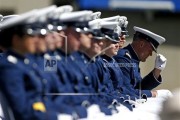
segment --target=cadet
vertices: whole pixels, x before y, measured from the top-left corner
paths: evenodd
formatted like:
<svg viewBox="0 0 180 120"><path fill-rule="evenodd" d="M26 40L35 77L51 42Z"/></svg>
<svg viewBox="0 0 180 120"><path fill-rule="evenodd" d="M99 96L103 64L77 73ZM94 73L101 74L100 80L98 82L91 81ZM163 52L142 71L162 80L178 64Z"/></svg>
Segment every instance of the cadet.
<svg viewBox="0 0 180 120"><path fill-rule="evenodd" d="M157 47L161 44L165 42L165 38L162 37L148 30L142 28L136 27L134 27L134 30L137 32L134 34L133 43L124 48L120 50L119 49L118 55L117 55L114 57L118 63L122 63L124 66L121 67L123 73L124 73L126 81L130 82L128 83L130 84L126 86L129 87L135 94L140 96L144 95L148 97L156 97L157 95L157 91L152 91L152 89L158 86L162 81L162 79L160 73L165 67L166 65L166 59L163 55L159 54L158 53L156 59L155 63L155 67L147 76L142 79L141 75L140 74L139 62L145 62L147 58L147 57L151 56L153 51L157 52ZM140 94L139 90L142 90Z"/></svg>
<svg viewBox="0 0 180 120"><path fill-rule="evenodd" d="M10 15L4 16L0 15L0 22L1 22L13 17L17 17L19 15ZM3 51L5 51L5 47L4 49L1 45L0 48L0 58L4 57L3 56Z"/></svg>

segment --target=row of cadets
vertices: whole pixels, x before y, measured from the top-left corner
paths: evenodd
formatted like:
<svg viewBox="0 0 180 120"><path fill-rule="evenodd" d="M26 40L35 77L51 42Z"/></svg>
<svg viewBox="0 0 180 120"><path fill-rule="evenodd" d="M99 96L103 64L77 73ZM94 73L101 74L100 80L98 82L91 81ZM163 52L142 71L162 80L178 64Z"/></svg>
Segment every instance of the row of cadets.
<svg viewBox="0 0 180 120"><path fill-rule="evenodd" d="M44 59L48 60L52 59L50 55L55 48L60 46L53 46L56 45L55 42L61 42L61 38L57 32L55 31L60 30L61 30L65 28L64 26L61 26L59 21L53 21L53 23L50 21L49 20L52 14L53 15L57 15L57 16L65 12L72 10L72 7L70 6L64 6L57 8L55 7L57 6L51 6L46 8L40 9L35 18L32 18L32 21L36 20L35 25L35 26L38 24L39 29L33 30L29 30L31 31L40 34L45 34L45 36L43 36L41 35L39 40L37 42L36 47L37 51L36 54L27 56L41 69L45 78L50 80L51 83L48 83L53 86L54 86L52 91L46 91L46 94L48 94L48 97L57 98L53 101L56 106L57 111L64 114L59 115L58 117L63 118L61 117L65 114L69 114L66 116L72 117L69 115L73 115L73 117L83 117L87 116L87 114L85 108L82 106L72 106L72 103L75 101L70 98L70 97L55 95L52 94L55 93L62 93L67 92L70 87L70 89L73 87L65 86L64 85L61 78L56 74L56 71L45 71L44 68ZM54 30L52 31L51 27L54 27ZM53 24L53 26L49 26L52 24ZM56 80L56 82L52 81L55 80ZM58 84L56 83L58 80Z"/></svg>
<svg viewBox="0 0 180 120"><path fill-rule="evenodd" d="M46 73L46 77L48 75L52 77L52 73L54 75L54 77L59 78L61 85L59 85L59 88L61 88L61 91L59 92L55 92L55 91L48 94L59 93L78 93L81 91L75 91L76 88L80 88L79 90L83 91L82 90L82 86L85 84L81 84L81 81L75 82L74 77L75 70L73 71L72 71L74 67L72 64L73 63L68 64L65 62L69 62L64 59L66 61L60 60L58 60L58 71L61 71L56 73L59 73L55 76L54 74L57 72L54 71L55 72ZM62 113L69 114L75 116L79 118L83 118L87 117L86 106L83 104L86 99L86 102L88 98L86 97L80 96L78 100L77 97L78 96L71 95L67 95L69 96L62 96L58 97L58 100L56 100L57 109ZM57 58L64 57L60 55L62 54L56 54L62 49L60 46L56 46L59 48L55 49L58 51L53 51L55 50L54 48L56 47L52 47L53 42L56 42L57 39L54 38L56 37L59 39L60 36L57 36L57 29L55 29L55 31L48 33L45 37L45 39L41 39L39 40L39 44L37 44L37 48L39 51L38 55L34 56L35 59L42 70L43 68L43 60L46 59L51 59L51 56L49 55L55 54ZM67 24L68 19L66 17L68 17L69 17L68 14L75 19L77 16L81 18L89 16L92 12L86 11L80 11L78 12L66 13L60 14L60 24L63 25L61 24L65 25L60 27L65 28L60 30L60 32L64 31L66 35L67 33L72 35L71 37L76 35L80 33L78 33L73 30L77 29L71 28L75 26L71 23L72 25ZM49 30L49 23L47 23L43 24L45 22L41 21L40 22L41 24L45 25ZM64 75L61 79L62 73L61 75L62 70L66 76L67 74L67 79L64 79ZM78 80L80 80L81 74L76 72L75 76L76 75L80 76ZM48 12L46 15L48 19L49 13L51 16L51 12ZM52 27L57 27L54 20L54 26ZM70 38L67 40L70 41L69 40L74 42L74 38L72 41ZM70 32L66 29L71 29L72 31ZM46 48L47 45L48 51L47 50L42 48ZM71 45L71 41L67 44L70 45ZM40 31L44 30L45 29L40 29ZM69 71L69 68L71 68L71 71ZM38 18L41 20L42 20L42 18ZM67 49L68 51L72 49ZM65 82L65 87L64 84L64 80ZM66 9L64 8L60 7L63 9ZM44 12L44 8L43 10L42 12ZM75 22L76 24L79 22ZM72 76L71 78L68 76ZM43 14L40 12L41 15ZM43 18L44 16L44 15L42 16ZM67 37L70 37L68 36L67 34ZM68 7L70 6L65 6ZM63 17L64 16L65 16L65 18ZM67 30L68 32L65 31ZM60 100L62 101L57 101Z"/></svg>
<svg viewBox="0 0 180 120"><path fill-rule="evenodd" d="M115 89L119 91L120 93L125 94L130 97L132 98L130 99L136 100L134 99L139 97L138 96L130 92L129 88L126 85L126 81L122 78L124 78L124 76L120 68L119 69L119 64L114 60L113 56L115 56L117 51L113 54L108 55L105 53L111 50L111 48L110 48L101 56L105 62L104 65L106 67L107 67L111 76L111 80L113 81L113 85ZM121 17L119 16L115 16L113 17L106 18L103 20L110 21L119 21L119 26L116 27L114 31L116 31L114 32L120 35L118 36L119 35L115 36L118 38L115 38L120 40L116 42L118 43L117 44L115 43L116 46L118 50L122 48L125 42L125 39L127 35L128 37L127 30L123 28L123 26L127 25L127 21L123 19L124 17L125 16ZM109 46L107 45L106 45L105 48ZM112 45L113 47L113 44Z"/></svg>
<svg viewBox="0 0 180 120"><path fill-rule="evenodd" d="M94 75L96 75L101 85L100 88L100 92L102 95L103 93L102 98L109 101L109 104L113 102L114 99L128 107L128 106L128 104L123 103L125 95L123 95L119 92L114 89L112 78L110 73L107 67L104 66L104 62L105 63L102 58L95 55L96 57L96 61L93 63L89 65ZM104 52L99 54L104 54L105 51L109 49L109 47L107 48L103 45L104 41L108 40L113 41L119 42L119 33L118 34L115 30L118 25L118 22L110 22L102 21L99 23L101 26L101 30L100 28L98 32L96 29L96 36L93 38L97 40L97 39L102 42L101 45L101 50ZM130 109L132 107L130 106L129 106ZM117 31L119 32L121 31Z"/></svg>
<svg viewBox="0 0 180 120"><path fill-rule="evenodd" d="M66 29L70 28L73 31L67 34L72 34L72 32L75 32L74 34L80 34L76 32L73 30L81 30L76 27L81 27L76 25L78 25L79 21L73 22L74 23L68 21L69 19L72 20L76 20L77 16L81 18L86 17L90 15L89 13L93 13L89 11L81 11L79 12L65 13L64 14L65 17L63 19L63 13L62 16L60 14L61 23L64 19L64 23L63 24L67 25L67 28L64 30L66 36ZM78 112L78 116L81 118L82 117L86 117L87 115L85 108L83 110L83 106L79 106L79 107L77 106L83 104L85 99L87 101L88 98L86 96L85 98L81 96L78 100L77 97L78 96L69 96L64 98L67 98L62 100L64 100L63 102L59 102L59 105L64 106L61 104L63 104L67 105L66 110L68 107L68 105L70 105L72 109L76 108L76 112ZM67 87L70 87L71 91L67 91L70 89L66 87L63 87L64 91L63 92L69 93L67 92L78 93L82 91L83 90L88 90L86 89L81 89L84 87L84 83L80 83L84 81L80 81L82 80L78 78L79 81L78 82L74 81L76 80L77 80L77 76L73 81L74 77L71 77L71 78L64 80L63 78L63 81L71 80L69 86ZM72 63L69 64L65 63L69 61L64 61L65 64L60 64L64 66L59 68L65 70L67 75L73 76L73 75L82 77L80 73L81 72L76 72L76 74L75 75L73 71L72 73L72 68L74 67ZM41 39L41 45L39 44L37 44L39 50L42 46L44 41L45 40ZM69 45L71 45L71 42L75 42L71 39L68 39L68 41L71 40L68 44ZM72 114L71 111L73 110L69 110L64 112L67 112L65 113ZM39 29L39 32L43 32L41 31L46 29ZM47 53L42 57L48 57ZM67 19L68 16L69 18L68 14L70 14L70 18ZM75 91L77 88L81 91ZM44 25L41 20L41 24L39 25ZM67 49L68 51L73 50L71 49ZM78 46L72 46L76 48ZM69 71L69 68L71 68L71 71ZM74 18L75 19L71 19L72 16L72 18ZM71 88L75 88L75 90L73 89ZM73 28L74 26L75 28L75 29ZM43 49L45 47L44 45ZM39 61L39 63L38 66L40 63ZM60 111L63 112L65 111ZM68 60L68 58L66 59ZM59 75L61 75L60 73ZM44 13L44 10L43 11ZM67 36L68 38L68 35Z"/></svg>
<svg viewBox="0 0 180 120"><path fill-rule="evenodd" d="M47 34L50 34L46 28L46 24L47 14L53 10L56 6L52 6L40 10L36 10L23 14L18 17L12 18L7 21L4 21L1 26L1 46L6 49L4 58L1 62L1 68L0 74L2 74L1 81L1 87L3 92L8 99L14 113L16 119L24 119L22 120L31 119L57 119L57 115L62 119L63 114L58 115L59 112L73 115L75 117L86 117L87 115L85 108L80 105L74 104L77 98L71 99L71 97L53 96L48 95L48 93L58 93L65 92L67 89L63 87L63 85L56 81L57 76L50 74L44 72L41 65L37 55L42 53L46 51L46 42L44 42ZM28 54L35 54L35 57ZM13 74L13 80L11 75ZM15 101L18 99L19 97L19 101ZM28 57L27 59L26 54Z"/></svg>
<svg viewBox="0 0 180 120"><path fill-rule="evenodd" d="M124 75L124 81L126 81L126 83L125 88L129 88L127 89L133 94L137 96L139 96L140 99L136 100L135 101L135 106L133 109L134 112L140 111L144 113L144 116L141 117L144 118L150 113L153 113L156 119L161 108L161 105L163 101L172 96L172 93L168 90L164 89L160 90L152 90L162 83L162 78L160 74L164 69L166 65L167 59L161 54L157 53L157 50L158 46L165 42L165 38L161 36L146 29L134 26L134 29L135 33L133 37L133 42L127 46L122 49L119 50L117 55L113 57L118 63L121 70ZM154 69L147 75L143 78L141 76L140 70L139 66L140 62L145 62L148 57L151 56L153 51L157 54L155 61ZM134 104L134 101L130 101L131 103L133 102ZM142 98L146 98L145 99L141 99Z"/></svg>
<svg viewBox="0 0 180 120"><path fill-rule="evenodd" d="M144 111L148 111L153 108L145 106L152 103L150 102L152 101L156 101L154 107L153 111L156 111L157 114L159 110L159 107L155 106L160 106L161 102L158 101L162 101L168 97L172 96L171 92L168 90L159 90L155 91L151 89L156 88L161 82L161 77L159 73L163 70L166 65L166 59L163 55L159 54L157 55L156 60L155 69L143 79L141 77L137 77L140 75L140 71L138 75L135 71L139 71L137 69L139 66L135 60L130 61L126 59L132 56L128 53L128 50L123 50L119 49L118 53L120 53L121 54L116 56L115 57L115 67L110 67L111 70L116 68L118 66L120 67L119 72L115 70L112 71L116 72L117 76L122 76L122 79L119 81L124 81L125 84L121 88L123 93L130 95L131 99L133 98L134 101L130 100L129 102L133 104L135 104L135 106L143 106L143 107L139 109L143 109ZM136 37L138 39L146 39L151 45L154 51L157 51L157 47L165 41L165 38L162 37L148 30L141 28L137 27L133 27L136 32L134 36L136 36L136 34L140 34L139 37L140 38ZM105 20L113 21L117 21L116 16L108 18L105 18ZM138 56L143 52L147 51L142 48L142 52L140 52L138 52L137 56ZM127 68L130 68L135 69L127 72ZM138 46L142 46L143 45L139 43L135 44ZM147 101L146 105L142 104L146 101ZM120 41L120 46L121 48L123 44L122 45ZM121 27L121 29L126 31L125 29ZM122 54L123 52L124 57L120 55ZM134 100L134 95L137 99ZM134 74L130 73L134 71ZM117 73L121 74L122 75L118 75ZM136 80L134 82L134 79L138 79ZM147 98L148 96L148 101L146 100ZM130 79L128 76L131 76ZM145 98L146 99L141 99L141 98ZM121 39L123 39L122 36ZM118 63L116 61L117 59ZM128 77L128 81L127 78L127 76ZM123 19L126 20L128 19ZM137 46L136 49L137 51ZM155 78L157 77L158 79Z"/></svg>
<svg viewBox="0 0 180 120"><path fill-rule="evenodd" d="M118 48L123 46L127 32L126 28L128 23L127 18L123 16L118 16L101 19L96 19L100 17L100 12L93 13L92 11L78 11L72 12L73 8L70 6L63 6L58 8L54 5L49 7L32 11L11 19L2 22L1 29L1 36L2 40L0 41L1 47L6 49L4 58L1 62L0 67L1 67L0 74L4 75L1 79L2 84L2 89L9 101L12 108L15 113L15 117L19 119L57 119L57 115L61 120L64 114L67 117L76 119L81 118L92 117L95 110L93 107L96 107L96 112L100 108L97 117L100 117L101 111L110 116L115 110L117 114L114 118L122 116L123 111L130 111L126 108L132 109L131 104L136 104L135 98L140 97L134 92L134 88L132 88L130 80L125 81L121 69L116 68L116 62L112 57L113 55L117 54ZM57 71L45 72L44 69L44 59L48 60L52 59L51 56L55 57L57 61ZM11 89L19 91L24 95L17 103L14 100L21 94L16 94ZM25 101L28 102L28 107L24 109ZM16 107L19 105L23 108L20 110ZM9 31L11 32L11 36L6 36ZM10 79L13 71L14 79ZM66 96L61 95L61 93L70 94ZM115 67L110 67L111 62ZM29 107L33 111L27 111ZM22 112L29 112L27 115ZM19 82L15 84L17 78ZM38 98L37 102L34 97ZM77 96L80 92L81 96ZM8 69L7 66L11 66ZM53 93L59 93L56 95ZM13 84L13 86L8 84Z"/></svg>
<svg viewBox="0 0 180 120"><path fill-rule="evenodd" d="M78 69L76 65L72 59L71 54L76 51L79 50L80 44L80 40L79 42L80 36L80 35L83 31L81 28L86 26L87 21L91 20L92 18L91 16L93 12L91 11L77 11L73 12L65 13L59 16L60 20L66 27L65 31L64 29L63 31L65 36L67 36L67 39L62 41L63 46L56 51L63 59L63 61L59 62L58 65L58 75L63 77L63 81L66 82L68 81L67 85L71 88L66 90L66 93L74 93L75 95L69 95L68 97L69 99L65 101L68 104L73 104L71 105L75 106L79 105L83 107L80 107L85 109L81 109L81 114L79 114L79 117L87 117L86 107L87 107L85 103L88 101L89 97L90 96L86 95L76 96L76 94L81 93L88 93L90 92L88 88L84 82L84 77L81 71L78 71Z"/></svg>
<svg viewBox="0 0 180 120"><path fill-rule="evenodd" d="M90 64L84 65L84 60L78 61L81 56L78 54L83 54L79 52L75 52L75 53L69 55L66 62L70 64L65 64L67 69L67 74L69 74L69 76L80 76L81 78L77 82L78 77L72 77L69 79L75 79L76 84L80 84L79 85L75 85L76 92L90 93L90 94L93 93L95 94L101 92L101 87L100 87L98 83L100 82L98 77L94 74L93 75L94 71L87 69ZM84 23L78 24L78 22L76 22L75 26L80 27L79 29L76 28L76 30L82 31L84 33L80 33L80 49L81 52L86 52L86 48L87 50L91 48L91 43L92 35L90 34L96 34L97 30L99 29L99 32L101 28L98 28L96 31L88 31L87 28L88 30L86 23L88 21L84 21ZM107 96L106 93L105 94L101 96L105 97L106 95L106 99L110 99L108 103L107 100L104 100L104 102L98 102L101 101L102 98L98 96L96 99L96 96L91 96L89 97L93 98L93 102L90 98L90 101L87 101L89 96L85 96L86 100L86 104L90 102L90 104L94 103L100 105L101 110L107 114L111 114L111 110L107 107L110 106L113 100L113 97L111 96ZM74 24L72 20L75 20L70 18L71 24ZM105 83L101 83L103 87ZM73 16L74 15L71 13L68 14L72 14L71 16ZM78 102L82 102L79 100L78 98ZM74 72L71 71L74 69ZM86 26L82 25L85 24ZM82 95L80 98L83 97ZM90 61L88 62L87 60L88 64ZM68 68L72 67L71 68L71 69ZM79 16L78 19L79 21ZM73 80L72 83L74 82ZM95 82L95 86L94 84ZM77 89L78 87L78 91ZM96 87L96 91L95 89ZM99 93L101 94L103 93ZM86 43L87 42L89 43ZM77 74L79 75L76 75ZM95 76L97 77L94 77ZM97 91L98 90L100 91Z"/></svg>
<svg viewBox="0 0 180 120"><path fill-rule="evenodd" d="M140 93L145 94L143 90L141 92L138 90L134 90L134 88L132 88L131 83L132 82L130 82L126 80L125 81L126 76L124 76L122 71L121 69L125 63L119 62L118 64L114 58L112 58L114 63L113 62L114 67L108 67L112 74L114 71L114 75L112 75L110 76L114 76L113 81L115 82L114 84L115 86L113 87L120 89L121 93L123 93L129 95L130 98L131 96L131 99L135 100L135 98L141 98L141 95L139 96ZM120 46L119 50L119 52L122 47L123 47L123 43L125 43L121 40L126 39L124 38L129 35L127 35L127 30L125 29L128 23L127 18L124 16L115 16L113 17L105 18L106 21L122 21L120 22L119 22L121 27L122 33L120 37L120 39L121 39L119 43L119 48ZM119 69L118 67L119 65Z"/></svg>
<svg viewBox="0 0 180 120"><path fill-rule="evenodd" d="M98 52L97 50L93 48L94 46L93 44L95 44L99 42L100 40L95 39L95 40L92 41L92 46L91 49L84 50L81 48L81 52L87 53L86 54L86 55L82 53L78 52L77 54L77 52L70 55L68 57L66 62L69 63L70 67L73 64L76 68L76 70L77 72L82 74L82 70L84 70L84 72L88 72L86 71L88 66L92 66L88 63L91 62L91 59L94 59L92 55L96 55L97 52L99 54L101 52L101 48ZM110 95L106 95L109 93L105 93L100 97L106 97L102 103L101 99L103 98L98 98L99 101L101 101L97 103L97 101L94 103L101 105L99 104L105 104L103 105L101 106L105 106L106 103L106 107L108 107L112 102L115 97L109 94ZM91 35L88 33L93 33L93 37L94 36L96 35L96 39L98 37L101 38L105 36L98 36L97 33L97 29L100 33L101 29L100 31L101 28L96 28L93 32L93 29L91 32L85 31L87 32L83 31L84 32L83 34L82 32L80 38L83 44L84 41L81 36L84 36L83 38L90 39L88 38L86 34L89 34L87 35ZM108 25L112 25L113 24L108 24L111 22L107 22L101 25L104 27ZM100 79L97 77L95 77L94 83L95 82L99 82ZM92 73L94 73L92 69L90 70L92 71L90 71L92 75L94 78L94 76L98 76L99 75L93 74ZM104 88L109 91L106 85L103 84L105 83L101 83ZM84 56L86 56L86 57L88 61L84 62L85 59L83 58L82 60L82 57ZM81 54L80 56L81 61L80 63L79 58L79 57L75 56L78 54ZM71 68L70 70L68 66L68 68L69 74L73 74L71 70ZM100 86L98 86L98 90L99 89L101 90ZM113 87L111 83L109 84L111 84L111 88L113 89ZM107 112L106 110L106 114L109 114L112 112L108 113ZM92 91L87 91L90 92L94 92L94 90ZM77 29L81 31L83 30L81 29ZM107 102L107 99L109 99L109 102ZM81 26L84 27L86 26L82 26L82 24L81 23ZM85 47L83 45L80 47ZM80 71L77 70L80 68ZM119 96L117 97L116 95L116 98L120 97ZM69 13L67 14L71 14L73 13ZM118 24L116 21L116 25ZM86 31L87 29L86 27L86 29L84 28ZM80 66L82 67L78 67L78 65ZM102 75L106 75L108 74L104 74ZM97 26L99 26L98 23ZM94 51L95 53L95 54L93 53ZM89 78L88 78L89 80L91 79ZM82 86L84 84L83 82ZM88 90L88 88L85 89ZM66 63L65 65L67 66ZM76 86L79 87L81 86ZM86 91L81 91L84 92ZM100 92L102 91L97 91ZM90 24L89 26L91 26ZM78 60L78 64L77 62ZM81 82L80 80L79 82ZM102 94L101 92L100 94ZM77 25L77 22L76 23ZM85 34L84 33L85 33L87 33ZM96 43L93 43L94 42ZM81 55L83 55L83 56L82 56Z"/></svg>
<svg viewBox="0 0 180 120"><path fill-rule="evenodd" d="M84 82L83 79L81 72L82 74L82 70L80 71L76 71L78 70L73 68L75 68L77 68L75 63L74 65L72 60L74 59L70 54L65 57L67 57L67 60L65 60L65 64L61 64L61 68L59 69L62 69L62 65L65 71L66 69L66 74L68 74L69 78L69 80L73 80L71 82L72 87L76 88L75 89L75 91L68 91L71 92L77 92L75 93L84 92L93 92L91 91L86 91L88 90L85 85L86 84L81 82ZM78 27L84 27L85 22L87 22L87 20L84 21L82 20L86 18L84 17L90 16L89 13L93 13L89 11L82 11L80 12L64 13L64 16L63 13L60 17L60 21L64 23L63 24L68 25L68 27L75 27L75 30L79 32L84 32L84 30L82 30ZM67 51L70 53L74 49L77 50L77 48L76 44L72 44L74 45L72 46L71 42L77 42L78 44L78 41L73 41L72 39L68 39L67 42L69 42L67 47L71 47L71 49L69 48L67 48ZM72 97L74 101L78 101L74 104L79 104L83 102L79 99L77 100L76 98L78 97L74 97L70 96ZM65 30L65 35L67 35L66 31ZM87 76L85 76L85 79L87 79ZM69 62L71 64L66 64ZM111 103L112 101L113 97L112 99L111 97ZM71 33L73 32L70 32L67 34ZM87 99L86 95L85 98ZM73 73L72 71L74 69ZM79 97L82 98L84 97ZM63 45L62 47L64 47ZM66 55L65 53L64 55ZM63 80L65 80L64 78ZM64 19L64 22L63 21ZM73 46L73 49L72 48ZM61 52L62 54L62 51ZM69 69L70 68L72 69ZM68 103L68 100L67 101Z"/></svg>
<svg viewBox="0 0 180 120"><path fill-rule="evenodd" d="M32 11L19 15L21 16L10 18L2 22L0 28L1 29L0 36L1 39L0 44L5 50L3 59L1 59L0 64L0 69L1 67L0 74L1 74L0 81L1 85L0 87L2 91L6 97L14 113L15 119L22 120L32 120L30 119L40 120L49 119L56 120L57 118L58 111L55 109L53 101L51 98L47 98L44 94L49 91L48 90L50 86L48 83L49 81L43 78L38 69L33 69L33 65L29 59L27 59L26 54L30 53L33 54L36 52L36 43L39 39L37 35L29 34L26 27L31 27L27 23L28 19L34 16L38 10L32 10Z"/></svg>
<svg viewBox="0 0 180 120"><path fill-rule="evenodd" d="M117 78L114 77L110 70L108 68L108 63L109 63L105 58L109 59L104 55L108 55L111 56L110 59L113 59L111 58L119 49L119 45L120 37L122 33L121 27L119 26L119 22L113 22L105 21L101 19L102 20L97 20L91 21L91 24L96 23L97 23L97 26L94 25L93 28L94 27L96 31L94 35L94 39L100 42L100 52L97 54L93 54L95 55L91 57L94 59L94 63L90 64L89 66L93 72L98 78L101 84L102 89L103 87L103 92L101 89L100 93L103 95L101 97L106 101L108 100L111 105L113 106L117 113L118 114L114 114L111 116L107 116L103 119L124 119L128 116L126 115L131 115L131 118L136 118L130 111L132 106L124 101L128 101L124 93L124 96L120 91L116 91L115 87L113 85L113 79L117 79L119 78L117 77L122 77L122 75L120 76L116 76ZM100 29L97 28L97 27L99 23ZM96 57L99 55L101 55L100 57ZM127 35L127 31L122 31L125 32L126 32ZM117 72L119 71L115 70L113 70ZM121 82L123 81L118 81ZM128 107L129 109L126 108Z"/></svg>
<svg viewBox="0 0 180 120"><path fill-rule="evenodd" d="M45 35L46 35L46 31L47 32L44 28L42 29L41 27L44 27L46 23L43 23L46 21L38 21L40 20L38 19L43 20L41 17L37 19L37 16L43 13L45 14L46 13L46 9L41 9L43 10L38 11L38 15L37 12L35 18L33 17L29 19L31 20L28 20L28 25L26 25L27 29L27 31L26 29L27 33L32 35L33 34L40 35L38 34ZM36 47L37 47L36 50L37 48L37 53L38 55L40 51L41 54L41 52L45 52L43 48L42 42L44 41L42 36L41 36L37 43L38 43ZM43 67L41 66L42 60L41 62L42 58L40 61L34 61L38 63L38 64L33 63L33 66L37 66L38 65L39 67ZM47 9L51 11L53 8L54 7L49 7L51 8ZM33 21L36 23L32 25L31 23L32 23L32 21ZM37 58L39 56L35 56L37 57L34 59L38 60L36 59L40 60ZM46 83L46 80L43 79L43 82ZM81 103L81 100L79 100L77 101ZM49 74L46 74L46 78L48 75ZM77 87L80 87L78 84ZM78 15L77 12L76 15ZM65 90L67 90L66 87ZM69 109L68 112L70 112ZM73 92L75 91L70 91ZM81 15L80 13L79 15ZM87 78L86 76L85 78ZM61 104L60 102L59 104ZM32 28L29 28L30 27Z"/></svg>
<svg viewBox="0 0 180 120"><path fill-rule="evenodd" d="M61 54L64 53L63 56L64 54L65 61L60 64L61 65L59 69L63 68L66 72L65 74L68 76L68 80L70 80L71 85L74 89L73 90L75 91L67 91L68 94L68 92L81 93L94 93L93 87L91 86L90 90L88 87L89 83L86 82L91 82L89 77L86 75L90 74L85 69L82 73L82 69L75 63L74 57L71 54L78 50L81 44L80 42L84 42L83 41L81 37L86 34L84 34L87 28L85 30L84 27L89 27L87 26L88 21L92 20L96 14L97 13L92 13L92 11L78 11L80 12L75 11L77 12L65 13L60 16L60 21L64 23L63 24L67 25L67 29L64 30L65 34L67 37L67 51L65 51L65 46L62 46L61 50ZM77 100L77 96L70 96L73 100L74 104L88 104L92 103L92 100L88 101L89 99L89 95L85 95L83 96L79 96ZM101 107L106 114L111 114L110 110L102 105ZM96 104L100 104L100 102L97 103L97 100L96 103ZM79 40L80 38L81 40L81 41Z"/></svg>

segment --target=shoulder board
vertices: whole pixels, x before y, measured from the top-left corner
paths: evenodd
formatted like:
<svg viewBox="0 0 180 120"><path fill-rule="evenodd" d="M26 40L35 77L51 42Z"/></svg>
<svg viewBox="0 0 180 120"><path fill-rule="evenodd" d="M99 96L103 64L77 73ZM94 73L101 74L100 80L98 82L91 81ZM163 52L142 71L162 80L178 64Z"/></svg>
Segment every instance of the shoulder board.
<svg viewBox="0 0 180 120"><path fill-rule="evenodd" d="M131 60L131 56L128 51L126 51L124 56L130 58Z"/></svg>
<svg viewBox="0 0 180 120"><path fill-rule="evenodd" d="M51 57L47 52L45 55L44 53L44 58L48 60L52 59L51 58Z"/></svg>
<svg viewBox="0 0 180 120"><path fill-rule="evenodd" d="M105 59L101 59L105 62L107 63L109 62Z"/></svg>
<svg viewBox="0 0 180 120"><path fill-rule="evenodd" d="M16 64L18 62L17 58L11 55L9 55L8 57L7 55L7 60L11 63Z"/></svg>

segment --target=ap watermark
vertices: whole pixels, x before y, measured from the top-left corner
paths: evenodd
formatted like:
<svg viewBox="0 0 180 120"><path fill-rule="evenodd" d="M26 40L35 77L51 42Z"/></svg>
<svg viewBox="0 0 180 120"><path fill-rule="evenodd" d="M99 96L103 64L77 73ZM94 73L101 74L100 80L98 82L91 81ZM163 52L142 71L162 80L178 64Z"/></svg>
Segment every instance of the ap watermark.
<svg viewBox="0 0 180 120"><path fill-rule="evenodd" d="M48 58L44 58L44 71L49 71L49 72L53 71L57 71L57 60L55 56L49 56Z"/></svg>

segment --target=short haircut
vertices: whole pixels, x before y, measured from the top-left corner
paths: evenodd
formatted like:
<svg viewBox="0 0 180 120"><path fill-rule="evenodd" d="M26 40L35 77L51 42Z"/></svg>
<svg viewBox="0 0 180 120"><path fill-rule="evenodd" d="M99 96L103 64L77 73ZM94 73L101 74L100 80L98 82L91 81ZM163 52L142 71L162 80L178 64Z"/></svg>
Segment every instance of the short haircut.
<svg viewBox="0 0 180 120"><path fill-rule="evenodd" d="M12 46L12 39L14 35L19 35L17 36L21 37L25 35L23 30L22 27L23 26L16 26L16 27L4 29L5 30L0 31L0 46L5 47L3 48L8 48Z"/></svg>

